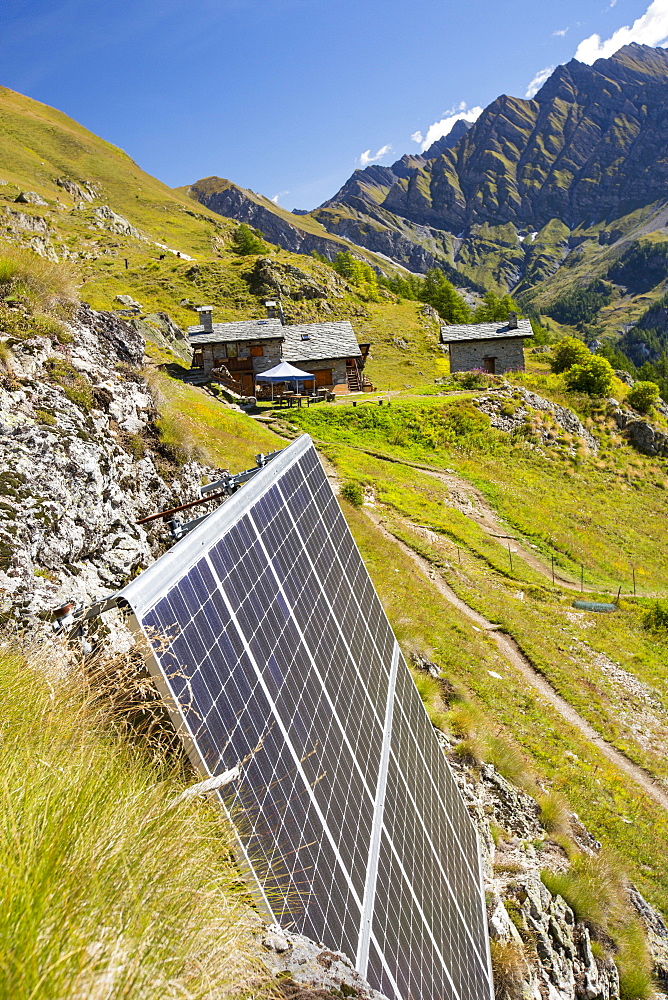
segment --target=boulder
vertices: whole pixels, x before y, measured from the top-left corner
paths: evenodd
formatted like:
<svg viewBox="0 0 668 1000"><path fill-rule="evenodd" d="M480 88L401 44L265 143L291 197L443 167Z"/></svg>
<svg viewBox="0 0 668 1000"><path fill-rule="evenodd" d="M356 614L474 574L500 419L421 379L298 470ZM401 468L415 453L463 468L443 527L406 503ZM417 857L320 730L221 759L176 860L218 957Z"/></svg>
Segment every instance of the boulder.
<svg viewBox="0 0 668 1000"><path fill-rule="evenodd" d="M19 203L30 204L38 206L47 206L47 201L35 192L29 191L21 191L14 201Z"/></svg>

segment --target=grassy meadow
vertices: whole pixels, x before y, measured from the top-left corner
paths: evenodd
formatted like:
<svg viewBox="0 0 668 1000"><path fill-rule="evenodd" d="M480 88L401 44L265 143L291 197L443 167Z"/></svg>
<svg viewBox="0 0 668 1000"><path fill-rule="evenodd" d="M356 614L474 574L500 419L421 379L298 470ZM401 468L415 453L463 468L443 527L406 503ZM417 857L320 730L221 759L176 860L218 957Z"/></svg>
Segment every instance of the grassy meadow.
<svg viewBox="0 0 668 1000"><path fill-rule="evenodd" d="M536 448L529 437L513 437L490 427L489 419L458 395L436 401L336 407L291 411L286 419L324 445L340 445L438 469L450 468L477 487L503 519L558 567L577 581L583 568L587 585L616 592L619 586L628 594L634 566L638 592L656 594L668 591L668 566L663 553L667 478L660 464L627 448L619 448L611 436L609 449L596 456L578 452L571 454L570 442L553 449ZM356 463L348 460L349 473L363 482L364 476L352 468Z"/></svg>

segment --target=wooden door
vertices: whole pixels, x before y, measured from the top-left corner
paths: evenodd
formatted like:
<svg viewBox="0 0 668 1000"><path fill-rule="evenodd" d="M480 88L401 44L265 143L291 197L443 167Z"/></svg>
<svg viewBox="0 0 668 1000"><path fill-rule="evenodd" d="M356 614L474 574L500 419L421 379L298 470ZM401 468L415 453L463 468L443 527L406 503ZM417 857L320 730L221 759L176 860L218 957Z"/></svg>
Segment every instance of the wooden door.
<svg viewBox="0 0 668 1000"><path fill-rule="evenodd" d="M491 374L495 374L495 367L496 357L488 357L483 359L483 367L485 372Z"/></svg>
<svg viewBox="0 0 668 1000"><path fill-rule="evenodd" d="M248 396L253 396L255 391L254 384L254 374L251 372L245 372L237 374L241 384L242 390L242 394Z"/></svg>
<svg viewBox="0 0 668 1000"><path fill-rule="evenodd" d="M318 388L332 385L332 369L320 369L322 370L317 370L313 373L315 377L315 387Z"/></svg>

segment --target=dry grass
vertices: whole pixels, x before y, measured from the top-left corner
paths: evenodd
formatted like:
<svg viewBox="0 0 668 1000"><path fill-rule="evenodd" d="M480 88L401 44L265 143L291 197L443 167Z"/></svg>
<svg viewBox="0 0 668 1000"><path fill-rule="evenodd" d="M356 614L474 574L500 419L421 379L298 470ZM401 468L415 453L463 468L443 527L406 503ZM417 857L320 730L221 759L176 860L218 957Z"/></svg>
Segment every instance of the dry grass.
<svg viewBox="0 0 668 1000"><path fill-rule="evenodd" d="M526 968L521 947L516 942L503 942L492 939L490 946L495 995L495 1000L522 1000Z"/></svg>
<svg viewBox="0 0 668 1000"><path fill-rule="evenodd" d="M537 800L541 811L541 824L548 833L566 836L570 833L570 815L568 805L563 797L554 791L544 795L539 796Z"/></svg>
<svg viewBox="0 0 668 1000"><path fill-rule="evenodd" d="M56 263L46 259L37 254L14 245L2 244L0 248L0 296L6 302L24 303L32 309L51 314L66 311L76 304L79 285L78 276L69 263L63 262Z"/></svg>
<svg viewBox="0 0 668 1000"><path fill-rule="evenodd" d="M50 653L5 641L0 648L0 683L4 694L0 714L0 797L2 801L0 867L0 995L19 1000L126 997L135 1000L164 1000L171 997L216 998L252 991L256 971L247 956L246 929L247 898L230 855L232 830L218 811L203 802L177 802L180 785L177 774L154 742L154 760L132 746L112 722L106 703L85 684L80 669L73 667L66 678L49 671Z"/></svg>

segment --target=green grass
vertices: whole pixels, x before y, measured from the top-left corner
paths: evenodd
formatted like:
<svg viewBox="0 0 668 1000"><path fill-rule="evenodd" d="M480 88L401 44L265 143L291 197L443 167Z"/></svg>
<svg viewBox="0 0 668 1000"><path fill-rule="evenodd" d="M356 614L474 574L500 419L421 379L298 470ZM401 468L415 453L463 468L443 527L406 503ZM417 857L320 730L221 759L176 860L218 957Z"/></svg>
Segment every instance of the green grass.
<svg viewBox="0 0 668 1000"><path fill-rule="evenodd" d="M194 800L173 804L183 786L175 770L135 749L119 734L74 670L66 682L54 672L52 652L21 648L5 640L0 647L0 683L4 694L0 714L0 796L2 800L0 858L0 994L13 1000L70 1000L74 997L127 997L136 1000L163 1000L168 997L214 998L250 992L255 973L250 959L245 916L247 896L229 856L233 841L232 830L219 811Z"/></svg>
<svg viewBox="0 0 668 1000"><path fill-rule="evenodd" d="M545 579L520 559L514 558L512 571L507 547L491 537L471 519L450 504L450 494L446 484L416 469L394 462L387 462L349 447L339 446L325 446L325 451L345 479L371 489L378 503L410 519L413 523L431 528L449 538L458 546L473 551L499 572L530 583L541 584Z"/></svg>
<svg viewBox="0 0 668 1000"><path fill-rule="evenodd" d="M162 438L174 451L183 455L196 454L200 459L217 468L226 468L233 473L255 466L255 456L260 453L268 453L284 446L285 442L264 426L245 414L231 409L222 401L203 391L155 370L148 370L147 375L151 386L157 397Z"/></svg>
<svg viewBox="0 0 668 1000"><path fill-rule="evenodd" d="M469 552L460 563L453 558L452 544L446 539L428 543L409 527L394 526L391 530L408 545L439 567L440 572L458 596L493 622L501 625L515 640L535 668L604 738L649 772L668 781L668 769L664 751L668 730L668 696L665 667L668 643L649 636L643 626L643 609L630 603L612 615L576 612L571 607L572 596L549 586L525 586L495 572Z"/></svg>
<svg viewBox="0 0 668 1000"><path fill-rule="evenodd" d="M530 440L514 438L491 428L486 417L457 397L436 403L405 403L400 405L322 408L291 412L287 419L323 443L341 444L439 468L451 467L480 490L495 510L548 558L554 555L556 565L577 580L583 565L587 584L616 591L620 584L628 594L634 565L639 592L658 593L668 588L668 565L663 557L666 487L665 475L655 462L610 443L611 459L578 455L569 458L562 449L537 449Z"/></svg>

